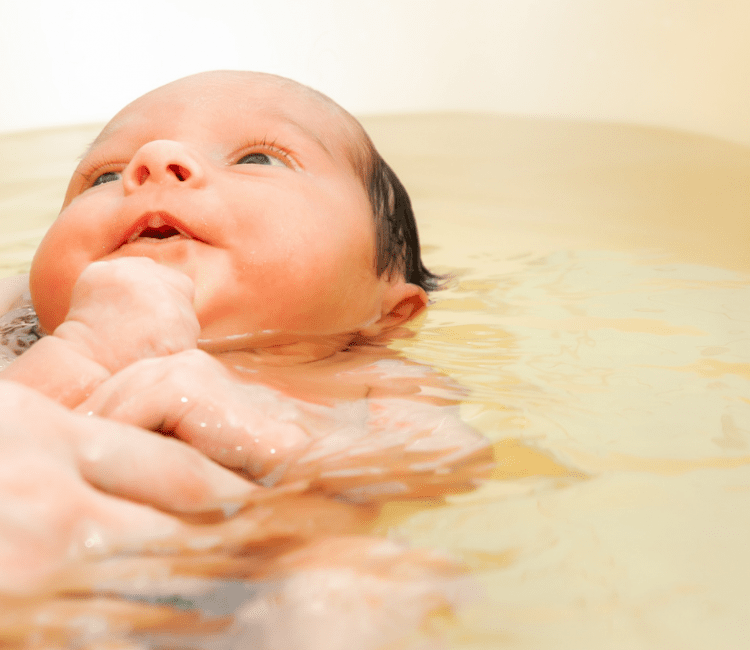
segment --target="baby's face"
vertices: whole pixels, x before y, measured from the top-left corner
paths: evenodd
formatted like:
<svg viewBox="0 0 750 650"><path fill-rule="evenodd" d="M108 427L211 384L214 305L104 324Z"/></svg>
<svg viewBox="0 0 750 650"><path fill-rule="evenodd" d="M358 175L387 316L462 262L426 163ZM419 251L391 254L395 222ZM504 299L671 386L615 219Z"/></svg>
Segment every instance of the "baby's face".
<svg viewBox="0 0 750 650"><path fill-rule="evenodd" d="M335 334L354 331L378 318L389 281L375 275L374 224L366 191L348 159L350 128L333 106L295 86L250 73L210 73L181 80L142 97L119 113L104 130L74 173L61 213L36 252L31 271L32 297L43 328L52 332L67 314L73 285L84 268L94 261L141 255L182 271L195 281L195 306L205 339L274 330L306 334Z"/></svg>

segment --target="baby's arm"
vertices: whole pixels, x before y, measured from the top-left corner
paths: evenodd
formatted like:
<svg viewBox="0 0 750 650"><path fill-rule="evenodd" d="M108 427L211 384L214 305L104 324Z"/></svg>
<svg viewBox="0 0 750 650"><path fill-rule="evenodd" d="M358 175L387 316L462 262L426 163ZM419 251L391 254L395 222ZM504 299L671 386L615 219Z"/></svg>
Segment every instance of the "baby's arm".
<svg viewBox="0 0 750 650"><path fill-rule="evenodd" d="M166 355L195 347L200 328L192 306L193 285L188 277L145 258L124 258L118 260L95 263L86 268L75 285L69 311L64 322L49 336L43 338L0 373L0 377L27 385L67 406L75 406L88 396L94 388L119 370L140 359Z"/></svg>
<svg viewBox="0 0 750 650"><path fill-rule="evenodd" d="M304 481L317 491L344 496L353 500L369 500L399 496L434 496L470 487L492 458L488 442L460 419L456 406L400 397L380 397L324 406L293 399L269 387L237 382L217 360L198 350L136 363L102 384L80 409L179 437L224 466L239 470L267 485Z"/></svg>

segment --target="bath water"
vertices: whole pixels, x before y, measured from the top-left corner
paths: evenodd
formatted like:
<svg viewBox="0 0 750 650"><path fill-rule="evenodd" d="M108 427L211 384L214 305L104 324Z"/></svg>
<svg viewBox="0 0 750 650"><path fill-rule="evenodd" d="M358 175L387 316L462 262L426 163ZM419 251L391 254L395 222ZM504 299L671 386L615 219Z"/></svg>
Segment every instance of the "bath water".
<svg viewBox="0 0 750 650"><path fill-rule="evenodd" d="M484 115L413 115L364 118L364 125L412 194L428 268L453 277L415 327L415 337L393 343L405 356L446 372L461 384L461 415L492 442L496 465L476 489L430 499L405 499L354 506L294 493L278 500L264 513L223 529L224 546L213 540L186 540L181 549L153 549L138 556L103 558L74 570L56 593L7 607L0 614L0 645L27 639L30 647L143 648L370 648L553 649L745 647L750 637L744 622L750 575L750 285L750 149L706 137L644 127ZM5 275L27 270L35 246L54 217L76 158L98 129L78 127L0 137L0 271Z"/></svg>

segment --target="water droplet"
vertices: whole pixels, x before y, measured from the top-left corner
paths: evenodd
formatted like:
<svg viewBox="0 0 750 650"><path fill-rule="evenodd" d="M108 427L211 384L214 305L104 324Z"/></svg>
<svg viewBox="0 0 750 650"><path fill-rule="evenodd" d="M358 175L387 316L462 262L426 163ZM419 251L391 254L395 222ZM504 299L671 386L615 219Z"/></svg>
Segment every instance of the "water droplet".
<svg viewBox="0 0 750 650"><path fill-rule="evenodd" d="M201 422L200 425L201 428L205 428L207 426L205 422Z"/></svg>
<svg viewBox="0 0 750 650"><path fill-rule="evenodd" d="M236 451L242 451L243 447L240 445L241 446L236 446Z"/></svg>
<svg viewBox="0 0 750 650"><path fill-rule="evenodd" d="M99 546L101 546L102 542L101 536L97 533L92 533L84 542L85 548L93 548Z"/></svg>
<svg viewBox="0 0 750 650"><path fill-rule="evenodd" d="M270 452L271 454L275 454L276 452L276 450L275 449L271 449Z"/></svg>
<svg viewBox="0 0 750 650"><path fill-rule="evenodd" d="M183 403L184 403L188 402L188 398L184 396L179 400Z"/></svg>

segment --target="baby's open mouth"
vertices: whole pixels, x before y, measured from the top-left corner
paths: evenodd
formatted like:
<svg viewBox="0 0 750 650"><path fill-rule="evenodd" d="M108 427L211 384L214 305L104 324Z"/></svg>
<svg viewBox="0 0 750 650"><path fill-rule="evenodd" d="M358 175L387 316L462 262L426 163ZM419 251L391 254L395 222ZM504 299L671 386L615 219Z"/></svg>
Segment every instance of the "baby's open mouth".
<svg viewBox="0 0 750 650"><path fill-rule="evenodd" d="M174 238L194 239L191 235L180 228L172 217L165 213L150 213L141 219L127 239L125 243L132 243L138 240L148 239L153 240L164 240Z"/></svg>
<svg viewBox="0 0 750 650"><path fill-rule="evenodd" d="M141 238L166 239L175 236L179 236L181 233L173 227L165 225L157 228L147 227L136 237Z"/></svg>

